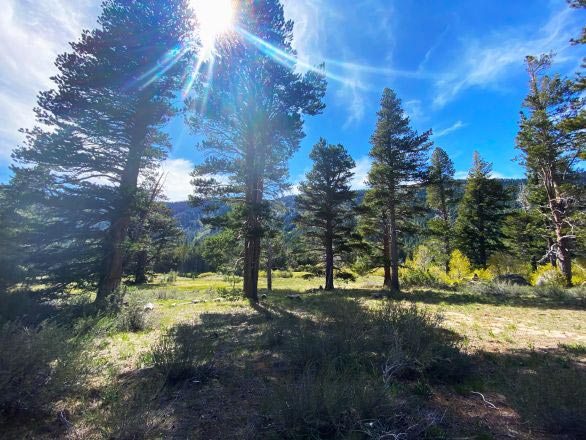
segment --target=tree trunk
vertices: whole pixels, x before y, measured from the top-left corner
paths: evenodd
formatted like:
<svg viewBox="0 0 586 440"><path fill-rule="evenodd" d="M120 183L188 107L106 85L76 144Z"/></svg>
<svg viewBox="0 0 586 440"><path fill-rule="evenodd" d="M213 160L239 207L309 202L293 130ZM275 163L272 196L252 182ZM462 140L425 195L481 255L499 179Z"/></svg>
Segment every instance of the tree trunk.
<svg viewBox="0 0 586 440"><path fill-rule="evenodd" d="M257 176L254 171L254 157L250 157L248 186L246 197L247 216L245 237L243 286L245 297L254 303L258 303L258 279L260 262L262 229L261 220L261 213L263 193L262 181Z"/></svg>
<svg viewBox="0 0 586 440"><path fill-rule="evenodd" d="M258 282L261 238L252 236L245 239L244 275L244 293L246 298L255 303L258 303Z"/></svg>
<svg viewBox="0 0 586 440"><path fill-rule="evenodd" d="M396 291L400 291L399 277L398 244L398 239L396 219L396 215L394 203L393 201L389 208L390 212L390 245L391 267L391 289Z"/></svg>
<svg viewBox="0 0 586 440"><path fill-rule="evenodd" d="M271 240L267 240L267 263L266 267L267 287L267 291L272 291L272 268L273 264L272 245Z"/></svg>
<svg viewBox="0 0 586 440"><path fill-rule="evenodd" d="M147 283L147 278L146 273L148 262L148 254L146 250L142 250L137 252L136 257L135 281L135 284L140 285Z"/></svg>
<svg viewBox="0 0 586 440"><path fill-rule="evenodd" d="M326 256L325 279L325 290L334 290L334 264L333 241L331 235L331 231L327 231L326 246L325 252Z"/></svg>
<svg viewBox="0 0 586 440"><path fill-rule="evenodd" d="M554 242L550 237L547 238L548 246L548 250L550 263L553 267L557 267L557 263L556 252L553 252Z"/></svg>
<svg viewBox="0 0 586 440"><path fill-rule="evenodd" d="M568 245L569 240L566 236L565 238L563 232L556 224L557 251L557 261L558 261L560 270L564 276L567 288L572 286L572 274L571 255L570 250Z"/></svg>
<svg viewBox="0 0 586 440"><path fill-rule="evenodd" d="M384 277L383 286L386 288L391 288L391 267L390 244L390 238L389 227L385 222L384 226L383 239L383 257Z"/></svg>
<svg viewBox="0 0 586 440"><path fill-rule="evenodd" d="M122 177L119 189L120 196L113 213L113 220L105 241L102 267L95 304L102 308L114 305L121 299L115 297L120 287L125 257L123 246L131 219L140 168L140 161L145 148L138 148L130 152Z"/></svg>

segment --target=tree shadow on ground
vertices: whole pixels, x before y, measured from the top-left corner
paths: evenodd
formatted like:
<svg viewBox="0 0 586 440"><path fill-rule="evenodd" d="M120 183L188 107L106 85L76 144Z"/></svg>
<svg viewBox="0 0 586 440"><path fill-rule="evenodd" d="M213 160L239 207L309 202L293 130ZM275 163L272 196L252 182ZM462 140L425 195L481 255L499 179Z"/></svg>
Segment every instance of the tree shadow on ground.
<svg viewBox="0 0 586 440"><path fill-rule="evenodd" d="M586 367L586 359L580 351L568 348L541 350L514 350L503 353L481 352L474 356L475 363L479 365L486 397L500 410L501 404L513 409L518 415L525 426L532 426L535 437L542 436L548 438L573 439L586 438Z"/></svg>
<svg viewBox="0 0 586 440"><path fill-rule="evenodd" d="M393 294L390 298L401 299L411 302L420 302L430 304L450 304L454 305L479 304L528 308L535 308L556 310L560 309L575 310L586 310L586 303L583 298L573 298L569 296L563 297L556 296L552 297L532 295L483 295L459 292L452 292L436 291L428 289L414 289L409 292L402 294Z"/></svg>

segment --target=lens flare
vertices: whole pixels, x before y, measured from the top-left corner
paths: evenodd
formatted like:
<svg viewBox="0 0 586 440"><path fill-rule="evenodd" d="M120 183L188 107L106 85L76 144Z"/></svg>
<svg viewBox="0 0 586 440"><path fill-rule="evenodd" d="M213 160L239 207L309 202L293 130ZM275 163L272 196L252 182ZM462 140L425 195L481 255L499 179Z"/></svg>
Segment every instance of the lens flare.
<svg viewBox="0 0 586 440"><path fill-rule="evenodd" d="M211 57L218 38L232 29L235 16L235 10L233 0L190 0L191 6L196 16L199 28L199 34L201 42L201 58L207 58Z"/></svg>

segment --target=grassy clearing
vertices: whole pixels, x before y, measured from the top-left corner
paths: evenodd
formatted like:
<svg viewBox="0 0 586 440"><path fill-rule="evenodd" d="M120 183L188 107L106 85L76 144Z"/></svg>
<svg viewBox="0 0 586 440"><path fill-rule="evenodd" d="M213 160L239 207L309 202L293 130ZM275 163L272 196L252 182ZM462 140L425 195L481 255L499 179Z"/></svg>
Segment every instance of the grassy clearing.
<svg viewBox="0 0 586 440"><path fill-rule="evenodd" d="M255 309L231 291L232 283L218 275L163 284L159 279L149 286L129 289L125 310L117 317L87 315L81 298L76 306L61 307L58 320L35 331L23 324L5 324L2 330L0 384L4 397L0 402L1 428L4 438L350 438L454 438L584 438L586 414L586 316L583 291L542 291L531 288L477 285L458 291L413 289L384 301L370 298L380 281L377 277L361 278L337 291L302 294L300 300L287 298L288 294L317 288L321 279L275 278L275 290ZM143 311L147 303L155 305L151 312Z"/></svg>

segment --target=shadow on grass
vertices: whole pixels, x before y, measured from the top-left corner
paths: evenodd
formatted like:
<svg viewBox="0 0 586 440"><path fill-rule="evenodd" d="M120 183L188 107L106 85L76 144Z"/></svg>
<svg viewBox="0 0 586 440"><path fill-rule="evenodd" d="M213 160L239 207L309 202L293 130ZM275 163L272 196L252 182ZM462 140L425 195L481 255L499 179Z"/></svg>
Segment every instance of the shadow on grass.
<svg viewBox="0 0 586 440"><path fill-rule="evenodd" d="M505 396L505 404L519 414L521 429L532 432L567 438L584 438L586 378L578 360L584 347L547 352L482 353L472 356L458 351L460 336L439 326L433 315L407 307L396 307L396 300L427 303L439 293L422 291L392 296L393 301L381 302L381 311L366 309L359 300L371 295L372 290L360 290L301 295L302 300L287 298L284 291L275 292L263 303L231 313L204 313L197 322L176 325L143 357L143 367L117 374L98 384L85 384L82 391L87 408L70 416L66 410L32 430L37 434L49 432L56 436L122 438L338 438L354 433L356 438L451 438L459 436L500 435L506 419L492 419L487 432L478 426L478 417L470 411L438 405L434 396L446 389L455 394L468 391L466 402L475 402L466 387L482 380L485 394L499 393ZM71 388L57 395L55 401L71 395ZM464 301L483 303L475 296Z"/></svg>
<svg viewBox="0 0 586 440"><path fill-rule="evenodd" d="M524 422L537 428L537 432L544 432L556 438L579 439L586 438L586 366L583 359L570 349L559 348L539 351L529 350L516 350L504 353L482 352L477 355L476 362L481 365L486 389L505 395L507 404L517 412Z"/></svg>

